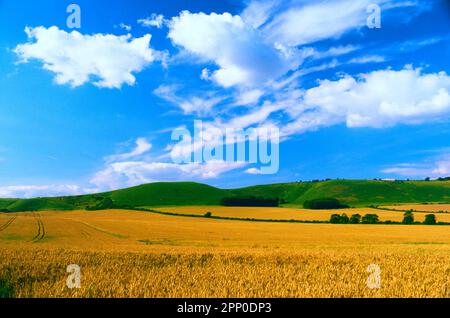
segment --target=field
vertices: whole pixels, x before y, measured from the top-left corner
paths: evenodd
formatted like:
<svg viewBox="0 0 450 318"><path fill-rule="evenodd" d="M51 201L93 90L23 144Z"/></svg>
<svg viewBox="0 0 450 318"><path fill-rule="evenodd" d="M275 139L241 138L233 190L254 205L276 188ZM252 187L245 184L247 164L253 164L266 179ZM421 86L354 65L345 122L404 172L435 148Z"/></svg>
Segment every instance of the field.
<svg viewBox="0 0 450 318"><path fill-rule="evenodd" d="M335 213L340 214L346 213L349 217L353 214L359 214L363 216L366 214L377 214L381 221L388 221L402 222L404 211L398 205L398 211L390 211L371 208L359 208L332 210L315 210L288 208L244 207L203 206L175 207L160 207L158 208L148 207L154 210L164 212L169 212L187 215L204 215L208 212L211 212L213 216L231 218L250 219L273 220L286 220L309 221L329 221L331 215ZM450 222L450 213L435 214L438 222ZM414 215L416 221L422 222L429 213L419 212L415 212Z"/></svg>
<svg viewBox="0 0 450 318"><path fill-rule="evenodd" d="M0 296L19 297L450 297L450 230L449 226L397 225L350 225L250 222L162 215L153 213L121 210L94 211L72 211L0 214ZM68 289L66 267L72 263L81 266L82 284L80 289ZM381 289L369 289L366 284L369 274L366 267L375 263L381 268ZM292 209L278 212L244 208L246 210L237 209L236 215L264 215L271 213L296 213ZM232 208L203 207L215 213L232 213ZM320 210L309 213L326 213Z"/></svg>
<svg viewBox="0 0 450 318"><path fill-rule="evenodd" d="M425 212L432 213L450 213L450 204L404 204L402 205L398 205L384 206L381 208L386 208L392 210L405 211L409 210Z"/></svg>

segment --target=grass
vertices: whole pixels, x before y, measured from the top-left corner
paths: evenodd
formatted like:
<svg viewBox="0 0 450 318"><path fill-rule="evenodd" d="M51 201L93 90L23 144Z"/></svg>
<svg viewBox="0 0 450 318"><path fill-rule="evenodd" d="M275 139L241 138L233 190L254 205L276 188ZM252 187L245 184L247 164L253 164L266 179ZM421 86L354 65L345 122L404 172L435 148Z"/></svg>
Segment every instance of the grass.
<svg viewBox="0 0 450 318"><path fill-rule="evenodd" d="M58 211L40 212L41 228L45 229L45 238L37 243L32 242L39 230L37 218L29 213L18 213L14 222L0 233L0 295L19 297L406 297L449 297L450 285L447 278L450 273L450 237L446 226L352 225L251 222L172 216L136 211L110 210L93 212L79 211ZM70 290L64 286L67 278L66 267L71 264L79 264L82 271L82 289ZM382 288L376 291L366 287L367 267L371 264L378 264L382 270ZM0 223L6 223L12 216L0 213ZM13 236L25 238L17 241L1 239Z"/></svg>
<svg viewBox="0 0 450 318"><path fill-rule="evenodd" d="M80 196L30 199L25 200L15 199L0 199L0 210L8 210L12 212L53 210L57 211L85 209L89 207L95 206L105 198L110 198L116 206L132 208L142 206L156 207L161 206L200 206L220 205L223 198L232 196L239 197L250 197L279 198L286 207L300 208L306 200L328 197L339 199L342 203L356 207L365 207L371 205L388 205L404 203L443 202L450 202L450 181L394 181L354 180L331 180L320 182L306 182L262 185L238 189L220 189L206 185L191 182L171 183L155 183L104 193Z"/></svg>

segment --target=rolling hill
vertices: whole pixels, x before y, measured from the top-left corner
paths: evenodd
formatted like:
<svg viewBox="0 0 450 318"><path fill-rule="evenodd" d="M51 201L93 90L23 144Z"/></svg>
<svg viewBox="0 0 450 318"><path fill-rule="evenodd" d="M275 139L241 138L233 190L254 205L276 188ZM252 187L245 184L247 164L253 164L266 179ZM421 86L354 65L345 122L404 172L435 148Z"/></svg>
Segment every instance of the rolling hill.
<svg viewBox="0 0 450 318"><path fill-rule="evenodd" d="M239 197L279 198L282 205L292 207L301 207L305 200L325 198L335 198L345 204L356 207L374 205L405 203L418 203L433 202L450 203L450 181L390 181L368 180L331 180L318 182L303 182L279 184L260 185L237 189L220 189L208 185L190 182L164 183L153 183L120 190L96 194L77 196L25 199L0 199L0 210L6 212L49 210L68 210L98 208L108 202L116 207L132 208L134 207L208 205L221 205L222 198Z"/></svg>

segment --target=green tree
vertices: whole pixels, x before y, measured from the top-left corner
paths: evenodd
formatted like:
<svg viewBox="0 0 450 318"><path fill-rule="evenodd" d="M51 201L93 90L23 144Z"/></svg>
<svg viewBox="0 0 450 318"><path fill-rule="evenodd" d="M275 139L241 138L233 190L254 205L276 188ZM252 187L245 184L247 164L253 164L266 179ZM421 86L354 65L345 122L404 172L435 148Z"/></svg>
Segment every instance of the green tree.
<svg viewBox="0 0 450 318"><path fill-rule="evenodd" d="M354 224L359 224L361 221L361 215L359 214L354 214L350 217L349 222L349 223Z"/></svg>
<svg viewBox="0 0 450 318"><path fill-rule="evenodd" d="M402 223L405 224L413 224L414 222L414 216L412 212L413 211L408 211L404 213L404 217Z"/></svg>
<svg viewBox="0 0 450 318"><path fill-rule="evenodd" d="M337 214L332 214L334 215L331 215L330 219L330 223L335 224L340 224L341 222L341 216Z"/></svg>
<svg viewBox="0 0 450 318"><path fill-rule="evenodd" d="M349 216L348 218L347 214L343 213L341 216L341 223L344 224L348 224L349 222Z"/></svg>
<svg viewBox="0 0 450 318"><path fill-rule="evenodd" d="M437 217L433 214L427 214L425 217L425 219L423 223L427 225L435 225L437 223L436 218Z"/></svg>
<svg viewBox="0 0 450 318"><path fill-rule="evenodd" d="M374 214L367 214L362 217L362 223L367 224L374 224L379 223L379 219L378 215Z"/></svg>

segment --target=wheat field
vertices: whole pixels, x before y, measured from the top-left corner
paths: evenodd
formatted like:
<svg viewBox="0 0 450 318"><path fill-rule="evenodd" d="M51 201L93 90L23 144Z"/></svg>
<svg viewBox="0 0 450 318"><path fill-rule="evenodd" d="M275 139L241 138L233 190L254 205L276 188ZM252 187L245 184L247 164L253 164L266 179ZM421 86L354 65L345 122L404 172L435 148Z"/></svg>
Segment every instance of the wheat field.
<svg viewBox="0 0 450 318"><path fill-rule="evenodd" d="M360 225L309 224L287 223L250 222L169 216L144 212L112 210L92 212L79 211L0 214L0 296L7 297L276 297L450 297L450 228L446 226ZM65 269L71 264L78 264L81 270L81 288L69 289L66 285L68 274ZM371 264L379 265L381 281L380 288L371 289L366 285L370 274L366 268Z"/></svg>
<svg viewBox="0 0 450 318"><path fill-rule="evenodd" d="M209 211L215 216L233 218L271 220L286 220L309 221L328 221L331 215L335 213L341 214L345 213L349 216L356 213L362 216L366 214L378 214L380 221L388 221L402 222L404 213L403 206L395 206L398 211L390 211L371 208L353 208L334 210L314 210L290 208L264 207L235 207L213 206L190 206L188 207L167 207L153 208L154 210L164 212L169 212L188 215L203 215ZM450 222L450 213L440 213L436 215L437 222ZM422 222L428 213L424 212L414 212L415 220ZM429 214L440 210L432 210L430 207Z"/></svg>
<svg viewBox="0 0 450 318"><path fill-rule="evenodd" d="M403 205L398 205L384 206L381 208L385 208L393 210L401 211L405 211L409 210L425 212L434 213L450 213L450 204L401 204Z"/></svg>

